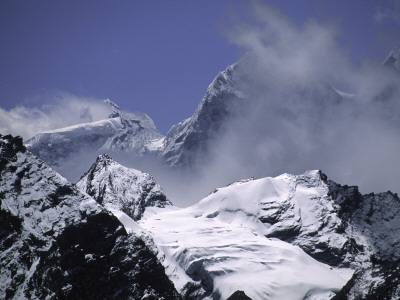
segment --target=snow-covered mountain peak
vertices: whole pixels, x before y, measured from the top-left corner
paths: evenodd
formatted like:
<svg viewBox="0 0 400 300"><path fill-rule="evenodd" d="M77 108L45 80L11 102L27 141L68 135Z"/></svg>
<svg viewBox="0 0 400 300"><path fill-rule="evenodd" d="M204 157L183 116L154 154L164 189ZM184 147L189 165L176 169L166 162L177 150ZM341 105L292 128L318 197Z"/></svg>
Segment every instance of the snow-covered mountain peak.
<svg viewBox="0 0 400 300"><path fill-rule="evenodd" d="M155 241L168 257L173 257L193 280L201 280L203 288L215 299L224 299L238 289L242 290L253 299L306 299L331 299L341 284L348 279L353 271L357 270L355 277L342 292L346 295L358 295L361 299L369 295L379 295L380 290L385 289L384 295L398 295L395 280L387 274L397 274L396 268L400 253L397 246L400 242L400 202L398 197L391 193L361 195L356 187L340 185L332 181L320 170L312 170L299 175L283 174L274 178L270 177L238 181L228 186L216 190L198 203L185 209L161 210L145 215L138 223L151 233ZM297 254L293 256L292 245L297 246L314 259L328 265L331 272L325 272L314 261ZM294 278L285 273L288 257L291 262L291 271L299 275ZM309 269L297 265L298 259L306 261ZM309 271L321 274L316 277L310 277ZM325 282L319 281L321 275L326 278ZM301 283L297 283L298 278L304 278ZM290 277L290 282L284 281ZM358 299L352 296L348 299Z"/></svg>
<svg viewBox="0 0 400 300"><path fill-rule="evenodd" d="M127 168L114 161L110 156L104 154L97 157L96 161L79 181L76 185L83 191L92 196L96 201L112 211L118 210L123 212L135 220L140 219L146 208L151 206L160 207L164 207L172 204L166 197L161 188L151 176L138 170Z"/></svg>
<svg viewBox="0 0 400 300"><path fill-rule="evenodd" d="M107 154L104 154L97 156L95 164L102 164L104 167L109 166L116 162Z"/></svg>
<svg viewBox="0 0 400 300"><path fill-rule="evenodd" d="M237 80L236 69L238 66L238 62L227 67L227 69L219 73L214 79L207 89L206 95L215 96L221 95L221 93L231 93L235 94L240 97L243 97L243 94L237 89L237 85L235 81ZM204 101L210 101L211 97L204 96Z"/></svg>
<svg viewBox="0 0 400 300"><path fill-rule="evenodd" d="M127 111L118 106L116 103L108 99L104 100L105 105L106 103L110 108L110 113L108 117L110 118L114 118L119 117L124 121L133 121L140 125L141 127L146 128L150 128L156 130L156 127L152 119L145 113L137 112L133 112Z"/></svg>
<svg viewBox="0 0 400 300"><path fill-rule="evenodd" d="M163 142L163 148L160 155L163 160L172 166L190 166L195 165L197 159L207 151L207 143L210 139L212 134L215 134L232 114L234 108L242 102L244 96L240 86L240 82L236 70L237 64L234 64L218 74L208 88L204 96L193 115L189 118L172 127L166 136Z"/></svg>
<svg viewBox="0 0 400 300"><path fill-rule="evenodd" d="M109 99L107 99L103 101L104 103L117 110L118 110L122 109L114 102Z"/></svg>
<svg viewBox="0 0 400 300"><path fill-rule="evenodd" d="M148 150L147 145L155 140L162 138L162 134L158 132L153 122L148 115L141 113L133 113L123 110L112 101L108 100L105 104L110 105L110 113L109 118L103 120L75 125L40 133L27 140L26 145L30 151L37 155L47 163L72 181L76 181L79 177L89 166L78 163L74 160L87 161L94 160L99 153L118 153L122 155L128 154L134 157L139 157L145 154Z"/></svg>
<svg viewBox="0 0 400 300"><path fill-rule="evenodd" d="M204 289L215 299L225 299L238 289L242 290L252 299L304 299L306 295L312 299L328 299L351 277L352 270L330 268L311 258L298 248L290 245L288 240L279 241L275 236L268 236L273 232L285 230L289 233L291 229L304 226L307 230L317 233L323 222L329 223L332 216L328 211L323 221L319 222L321 211L329 209L329 204L316 201L326 192L321 179L322 172L312 171L298 176L286 174L273 178L264 178L238 182L224 188L220 188L193 206L178 210L158 210L158 214L145 214L139 224L151 232L157 244L161 245L167 256L172 256L193 280L201 280ZM271 221L277 216L276 222Z"/></svg>
<svg viewBox="0 0 400 300"><path fill-rule="evenodd" d="M77 187L58 174L25 148L20 137L0 136L0 299L110 299L114 298L125 299L145 299L150 295L155 299L181 299L155 256L140 238L132 234L128 234L118 219L85 193L80 192Z"/></svg>

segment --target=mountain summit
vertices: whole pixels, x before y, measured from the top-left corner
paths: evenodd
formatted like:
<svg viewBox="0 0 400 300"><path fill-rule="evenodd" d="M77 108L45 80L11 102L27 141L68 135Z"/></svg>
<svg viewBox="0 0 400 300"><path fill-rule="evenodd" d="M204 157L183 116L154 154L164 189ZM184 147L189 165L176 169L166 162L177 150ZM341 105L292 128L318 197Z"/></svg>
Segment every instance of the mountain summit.
<svg viewBox="0 0 400 300"><path fill-rule="evenodd" d="M161 188L150 175L134 169L127 168L114 161L108 155L104 154L97 157L96 161L82 178L76 184L80 189L94 198L98 203L111 210L118 210L123 212L135 220L140 219L147 207L164 207L171 204L164 194Z"/></svg>
<svg viewBox="0 0 400 300"><path fill-rule="evenodd" d="M342 186L330 180L321 171L315 170L298 175L284 174L274 178L267 178L244 180L216 190L198 203L184 209L172 210L161 209L145 215L138 223L150 232L156 244L162 245L167 257L173 257L178 264L194 280L200 281L203 287L213 299L226 299L237 290L241 290L252 299L356 299L398 299L400 295L399 269L400 251L398 247L400 227L400 200L397 195L389 193L361 195L356 187Z"/></svg>
<svg viewBox="0 0 400 300"><path fill-rule="evenodd" d="M142 239L131 233L129 235L118 219L89 196L51 169L24 147L21 138L9 136L0 137L0 299L181 299L153 252L147 247Z"/></svg>
<svg viewBox="0 0 400 300"><path fill-rule="evenodd" d="M0 137L0 297L6 299L74 299L78 298L159 299L234 299L238 297L256 300L332 299L336 300L377 299L400 299L400 198L391 192L362 195L357 187L337 184L319 170L308 171L299 175L285 174L275 177L242 180L216 190L199 202L187 208L174 207L166 198L160 187L150 175L124 167L105 155L101 155L76 185L71 184L25 148L20 138Z"/></svg>
<svg viewBox="0 0 400 300"><path fill-rule="evenodd" d="M147 150L146 146L155 139L160 139L162 136L155 127L154 123L147 114L127 112L110 100L105 100L105 102L110 108L110 113L108 118L103 120L87 123L79 124L63 128L40 133L34 136L26 141L26 147L33 153L37 155L52 167L71 180L77 180L82 173L90 167L81 162L93 161L98 154L106 152L128 154L132 157L141 157Z"/></svg>

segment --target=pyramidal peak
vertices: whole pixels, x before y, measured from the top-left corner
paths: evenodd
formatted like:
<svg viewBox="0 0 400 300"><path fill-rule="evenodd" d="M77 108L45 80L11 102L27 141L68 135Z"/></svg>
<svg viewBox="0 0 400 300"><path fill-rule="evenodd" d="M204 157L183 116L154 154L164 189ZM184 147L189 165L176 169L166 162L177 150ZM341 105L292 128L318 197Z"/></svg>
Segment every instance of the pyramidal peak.
<svg viewBox="0 0 400 300"><path fill-rule="evenodd" d="M138 170L125 167L119 164L106 154L97 157L95 162L85 174L77 183L78 188L93 197L99 203L111 211L122 211L134 220L139 220L147 207L164 207L172 204L167 198L159 184L155 181L153 177Z"/></svg>
<svg viewBox="0 0 400 300"><path fill-rule="evenodd" d="M109 99L107 99L103 101L104 103L110 105L110 107L120 110L121 108L114 102Z"/></svg>

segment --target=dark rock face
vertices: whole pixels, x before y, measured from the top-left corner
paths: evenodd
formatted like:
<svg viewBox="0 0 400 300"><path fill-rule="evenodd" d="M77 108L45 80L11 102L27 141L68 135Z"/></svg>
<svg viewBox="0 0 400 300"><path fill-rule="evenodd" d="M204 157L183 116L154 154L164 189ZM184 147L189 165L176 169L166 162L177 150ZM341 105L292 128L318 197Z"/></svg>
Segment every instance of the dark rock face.
<svg viewBox="0 0 400 300"><path fill-rule="evenodd" d="M218 74L209 87L204 97L192 117L183 121L172 127L165 137L165 143L160 156L164 162L171 166L193 166L202 156L206 155L209 143L212 137L218 134L219 130L228 117L229 119L237 106L244 102L239 88L238 90L239 81L237 72L235 72L236 65L228 67L225 71Z"/></svg>
<svg viewBox="0 0 400 300"><path fill-rule="evenodd" d="M7 299L181 299L173 285L166 275L162 266L140 238L127 234L121 223L110 213L44 164L24 148L21 138L8 136L0 137L0 298Z"/></svg>
<svg viewBox="0 0 400 300"><path fill-rule="evenodd" d="M385 300L400 299L400 261L388 261L384 262L375 263L373 267L355 273L351 279L337 294L332 300L364 299L381 299ZM373 277L382 279L377 281L372 280Z"/></svg>
<svg viewBox="0 0 400 300"><path fill-rule="evenodd" d="M239 290L235 292L226 300L251 300L251 298L246 295L243 291L239 291Z"/></svg>

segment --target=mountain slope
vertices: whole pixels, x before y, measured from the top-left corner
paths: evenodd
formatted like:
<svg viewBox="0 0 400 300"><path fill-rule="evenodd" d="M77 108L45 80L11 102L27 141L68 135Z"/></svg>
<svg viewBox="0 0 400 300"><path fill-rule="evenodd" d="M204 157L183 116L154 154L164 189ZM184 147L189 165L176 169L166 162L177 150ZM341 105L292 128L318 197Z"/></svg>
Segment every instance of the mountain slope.
<svg viewBox="0 0 400 300"><path fill-rule="evenodd" d="M155 242L169 255L173 257L192 279L200 282L212 299L226 299L236 291L241 290L252 299L302 299L306 297L316 297L320 299L329 299L345 284L352 274L351 270L334 268L316 261L299 248L281 240L266 237L271 227L259 220L265 215L262 206L263 201L275 201L284 200L291 192L291 185L280 179L265 178L259 180L239 183L218 190L193 206L181 210L161 209L153 209L153 215L149 210L139 223L142 227L151 232Z"/></svg>
<svg viewBox="0 0 400 300"><path fill-rule="evenodd" d="M133 157L138 157L144 154L147 150L146 145L155 139L160 139L162 136L157 130L152 120L145 114L128 112L121 109L114 103L109 100L105 100L106 105L110 107L110 114L108 119L76 125L37 134L26 141L26 147L33 153L37 155L49 165L74 180L79 178L83 171L79 167L79 160L84 161L95 159L98 154L106 152L128 154ZM84 158L80 158L83 154Z"/></svg>
<svg viewBox="0 0 400 300"><path fill-rule="evenodd" d="M151 233L156 244L177 262L193 280L199 281L211 297L225 299L239 289L252 299L329 299L338 294L335 299L363 299L379 295L378 299L397 299L400 287L397 277L399 266L400 201L396 194L389 193L361 195L355 187L342 186L331 181L321 171L310 171L300 175L285 174L277 177L242 181L217 190L197 204L185 209L159 209L151 208L138 223ZM354 271L354 277L339 291Z"/></svg>
<svg viewBox="0 0 400 300"><path fill-rule="evenodd" d="M107 155L100 155L86 174L78 181L76 185L81 190L92 196L96 201L108 209L122 211L135 220L140 219L146 208L151 206L164 207L172 204L163 193L161 188L150 175L134 169L130 169L123 166L114 161Z"/></svg>
<svg viewBox="0 0 400 300"><path fill-rule="evenodd" d="M235 107L242 101L244 96L238 87L239 83L239 79L235 71L236 65L232 65L222 72L218 74L208 88L206 93L192 117L187 119L172 127L165 137L162 141L162 145L158 149L161 153L160 155L163 161L172 166L189 166L194 164L198 158L197 155L203 155L207 148L207 143L213 135L217 134L221 126L224 122L232 113Z"/></svg>
<svg viewBox="0 0 400 300"><path fill-rule="evenodd" d="M120 222L116 218L87 195L80 192L77 188L47 166L23 146L22 139L9 136L0 137L0 298L5 299L160 299L179 299L180 297L166 276L163 268L141 239L132 234L128 235Z"/></svg>

